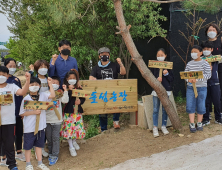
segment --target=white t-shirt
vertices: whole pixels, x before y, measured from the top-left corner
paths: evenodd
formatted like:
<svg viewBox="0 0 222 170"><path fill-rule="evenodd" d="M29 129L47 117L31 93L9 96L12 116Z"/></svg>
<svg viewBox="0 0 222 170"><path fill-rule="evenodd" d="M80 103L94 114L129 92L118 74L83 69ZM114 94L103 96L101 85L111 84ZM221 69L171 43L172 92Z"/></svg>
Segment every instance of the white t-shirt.
<svg viewBox="0 0 222 170"><path fill-rule="evenodd" d="M54 105L60 114L61 118L61 119L60 121L56 115L54 110L50 110L46 111L46 123L61 123L63 121L62 118L62 107L61 102L64 103L68 103L69 100L68 91L65 91L63 95L60 99L53 101ZM47 91L44 93L47 93L51 94L49 93L51 92Z"/></svg>
<svg viewBox="0 0 222 170"><path fill-rule="evenodd" d="M36 115L30 115L28 116L24 116L23 123L24 129L24 133L30 133L35 131L36 119ZM40 131L46 128L46 112L45 110L41 110L39 125L39 131ZM24 107L24 100L26 100L33 101L30 95L28 94L29 95L25 96L22 102L20 109L20 113L19 113L20 115L28 111L34 111L32 110L25 110ZM50 101L52 100L47 98L50 96L50 92L49 94L44 92L40 92L39 95L39 101Z"/></svg>
<svg viewBox="0 0 222 170"><path fill-rule="evenodd" d="M45 91L49 90L48 85L48 83L47 78L43 79L39 78L39 79L41 82L41 87L39 92L45 92Z"/></svg>
<svg viewBox="0 0 222 170"><path fill-rule="evenodd" d="M13 98L13 103L4 105L1 105L1 121L2 125L4 125L15 124L16 122L15 113L15 109L14 94L16 94L17 90L21 89L16 85L14 84L7 84L6 87L2 88L0 88L0 95L8 94L12 94Z"/></svg>

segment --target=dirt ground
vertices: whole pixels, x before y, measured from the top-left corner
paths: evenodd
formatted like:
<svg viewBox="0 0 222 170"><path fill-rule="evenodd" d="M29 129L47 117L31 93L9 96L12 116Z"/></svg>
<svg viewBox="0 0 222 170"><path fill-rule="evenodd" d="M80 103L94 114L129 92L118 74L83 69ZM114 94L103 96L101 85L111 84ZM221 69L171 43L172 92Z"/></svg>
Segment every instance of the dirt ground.
<svg viewBox="0 0 222 170"><path fill-rule="evenodd" d="M185 112L185 105L183 104L181 105L177 105L178 112L184 129L183 135L185 136L181 137L172 128L168 128L170 133L169 135L165 136L160 132L160 137L154 139L151 131L137 127L136 128L132 128L128 126L123 127L119 130L110 129L104 133L97 136L89 139L84 143L80 145L81 149L77 153L77 157L71 157L68 149L68 145L65 141L61 145L59 159L58 163L55 165L50 167L51 170L80 170L85 169L90 170L94 170L113 167L113 166L130 159L145 157L180 146L201 141L207 138L212 137L216 135L221 135L222 129L222 125L215 124L213 117L210 125L204 128L204 132L198 132L192 135L189 131L188 124L188 116ZM18 161L18 168L24 170L25 168L25 162ZM31 162L36 170L37 163L33 154ZM48 162L45 157L43 161L48 166ZM1 166L1 170L5 170L8 168L2 168Z"/></svg>

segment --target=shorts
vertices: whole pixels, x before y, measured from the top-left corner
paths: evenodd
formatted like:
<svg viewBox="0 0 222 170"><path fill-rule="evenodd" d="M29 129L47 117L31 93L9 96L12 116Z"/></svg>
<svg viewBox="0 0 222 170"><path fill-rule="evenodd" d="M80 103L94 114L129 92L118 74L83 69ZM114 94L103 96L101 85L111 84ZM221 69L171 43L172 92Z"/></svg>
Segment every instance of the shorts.
<svg viewBox="0 0 222 170"><path fill-rule="evenodd" d="M207 93L207 87L197 87L197 90L198 94L197 98L195 98L194 91L192 86L187 86L186 97L186 112L189 114L195 113L197 110L197 113L202 115L206 113L206 108L205 104Z"/></svg>
<svg viewBox="0 0 222 170"><path fill-rule="evenodd" d="M26 150L30 150L34 147L33 146L41 148L44 148L45 142L45 131L43 130L39 131L38 132L35 136L34 133L35 132L28 133L24 133L24 144L23 149Z"/></svg>

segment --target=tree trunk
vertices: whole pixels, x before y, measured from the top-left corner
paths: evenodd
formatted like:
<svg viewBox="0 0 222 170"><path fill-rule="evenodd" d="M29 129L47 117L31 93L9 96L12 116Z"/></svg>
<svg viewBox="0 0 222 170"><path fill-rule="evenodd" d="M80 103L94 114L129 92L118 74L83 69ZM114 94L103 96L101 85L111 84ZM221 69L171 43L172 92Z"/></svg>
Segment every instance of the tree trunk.
<svg viewBox="0 0 222 170"><path fill-rule="evenodd" d="M173 106L173 105L169 99L165 89L159 81L154 77L152 73L144 62L141 55L138 52L130 34L129 30L131 26L126 26L126 23L124 18L121 0L114 0L114 4L116 15L118 21L119 27L117 25L117 30L118 28L120 32L116 34L121 34L123 38L131 56L131 60L135 63L143 77L148 83L156 92L169 117L172 123L173 127L177 130L181 130L182 126L178 116Z"/></svg>

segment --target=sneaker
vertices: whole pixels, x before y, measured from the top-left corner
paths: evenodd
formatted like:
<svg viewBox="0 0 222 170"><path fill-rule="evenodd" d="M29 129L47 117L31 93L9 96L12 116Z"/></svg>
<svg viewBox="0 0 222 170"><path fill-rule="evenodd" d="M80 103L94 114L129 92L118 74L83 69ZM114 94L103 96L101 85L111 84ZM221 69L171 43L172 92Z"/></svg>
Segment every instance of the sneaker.
<svg viewBox="0 0 222 170"><path fill-rule="evenodd" d="M50 162L49 160L49 165L51 166L56 164L58 160L58 157L54 157L56 158L51 158Z"/></svg>
<svg viewBox="0 0 222 170"><path fill-rule="evenodd" d="M75 149L75 150L79 150L80 148L76 141L73 141L73 145Z"/></svg>
<svg viewBox="0 0 222 170"><path fill-rule="evenodd" d="M154 137L158 137L159 136L158 129L159 128L155 127L153 129L153 135Z"/></svg>
<svg viewBox="0 0 222 170"><path fill-rule="evenodd" d="M19 168L15 167L10 170L19 170L17 169Z"/></svg>
<svg viewBox="0 0 222 170"><path fill-rule="evenodd" d="M47 166L42 163L43 164L38 165L37 168L43 170L50 170Z"/></svg>
<svg viewBox="0 0 222 170"><path fill-rule="evenodd" d="M209 118L209 120L212 120L212 117L210 113Z"/></svg>
<svg viewBox="0 0 222 170"><path fill-rule="evenodd" d="M120 129L119 121L113 121L113 125L115 129Z"/></svg>
<svg viewBox="0 0 222 170"><path fill-rule="evenodd" d="M197 125L197 130L199 131L203 131L203 124L200 122L198 122Z"/></svg>
<svg viewBox="0 0 222 170"><path fill-rule="evenodd" d="M27 165L29 166L26 166L25 170L34 170L34 169L32 165Z"/></svg>
<svg viewBox="0 0 222 170"><path fill-rule="evenodd" d="M8 165L6 164L6 160L8 159L3 159L5 160L1 159L0 162L0 166L8 167Z"/></svg>
<svg viewBox="0 0 222 170"><path fill-rule="evenodd" d="M77 155L75 148L69 148L69 149L71 156L76 157L74 156L78 156Z"/></svg>
<svg viewBox="0 0 222 170"><path fill-rule="evenodd" d="M19 154L17 154L15 155L15 159L25 162L26 161L24 153L23 152Z"/></svg>
<svg viewBox="0 0 222 170"><path fill-rule="evenodd" d="M222 124L222 119L218 120L215 120L215 123L220 124Z"/></svg>
<svg viewBox="0 0 222 170"><path fill-rule="evenodd" d="M190 123L189 125L191 134L192 133L195 133L196 132L196 128L194 123Z"/></svg>
<svg viewBox="0 0 222 170"><path fill-rule="evenodd" d="M164 135L170 134L169 133L169 132L166 127L167 126L162 126L161 129Z"/></svg>
<svg viewBox="0 0 222 170"><path fill-rule="evenodd" d="M203 121L202 122L202 126L205 126L210 124L210 121L205 120Z"/></svg>
<svg viewBox="0 0 222 170"><path fill-rule="evenodd" d="M49 156L48 159L49 163L50 162L52 158Z"/></svg>
<svg viewBox="0 0 222 170"><path fill-rule="evenodd" d="M42 150L42 156L44 157L48 157L49 155L44 149L43 147Z"/></svg>

